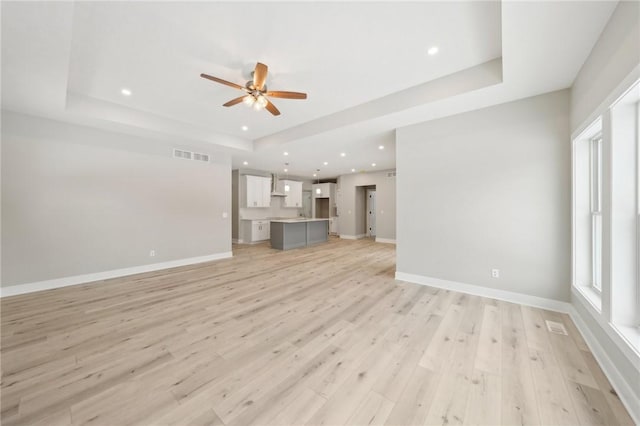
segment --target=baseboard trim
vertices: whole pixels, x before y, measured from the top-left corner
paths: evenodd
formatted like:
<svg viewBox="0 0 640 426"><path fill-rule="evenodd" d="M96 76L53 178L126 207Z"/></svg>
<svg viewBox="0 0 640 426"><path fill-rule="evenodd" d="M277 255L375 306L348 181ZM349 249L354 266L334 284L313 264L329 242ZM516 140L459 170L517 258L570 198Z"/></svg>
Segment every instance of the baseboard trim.
<svg viewBox="0 0 640 426"><path fill-rule="evenodd" d="M582 335L587 345L609 381L615 390L623 404L632 418L635 424L640 425L640 405L638 405L634 391L608 355L606 351L573 305L571 305L569 314L579 331Z"/></svg>
<svg viewBox="0 0 640 426"><path fill-rule="evenodd" d="M396 244L396 240L395 239L381 238L376 237L375 241L379 243L385 243L392 244Z"/></svg>
<svg viewBox="0 0 640 426"><path fill-rule="evenodd" d="M452 281L401 272L396 272L395 277L398 280L485 297L496 299L568 314L582 335L589 348L635 423L640 425L640 406L637 405L634 391L617 368L615 364L609 357L606 351L591 331L578 312L571 303L565 302L523 294Z"/></svg>
<svg viewBox="0 0 640 426"><path fill-rule="evenodd" d="M572 286L572 306L576 312L580 315L580 311L575 308L578 304L595 323L608 337L618 348L631 364L640 365L640 354L625 341L625 339L613 325L604 319L591 299L580 290ZM581 314L581 317L587 326L589 325Z"/></svg>
<svg viewBox="0 0 640 426"><path fill-rule="evenodd" d="M395 279L399 280L448 290L501 300L505 301L569 314L573 308L570 303L514 292L458 282L429 277L401 272L395 272Z"/></svg>
<svg viewBox="0 0 640 426"><path fill-rule="evenodd" d="M201 263L228 258L232 258L232 252L224 252L211 255L195 257L145 265L87 274L16 285L0 288L0 298L65 287L70 286L83 284L96 283L108 279L171 268Z"/></svg>
<svg viewBox="0 0 640 426"><path fill-rule="evenodd" d="M340 237L342 239L347 239L354 240L361 239L365 238L366 234L350 235L340 234L339 238Z"/></svg>

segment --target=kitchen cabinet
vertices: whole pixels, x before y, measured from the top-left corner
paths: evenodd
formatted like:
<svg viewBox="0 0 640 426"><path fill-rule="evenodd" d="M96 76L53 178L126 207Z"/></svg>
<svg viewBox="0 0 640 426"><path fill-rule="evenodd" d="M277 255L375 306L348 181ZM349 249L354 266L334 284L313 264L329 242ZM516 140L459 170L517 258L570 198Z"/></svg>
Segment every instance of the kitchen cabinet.
<svg viewBox="0 0 640 426"><path fill-rule="evenodd" d="M245 232L246 242L250 243L264 241L270 239L270 221L266 220L245 220Z"/></svg>
<svg viewBox="0 0 640 426"><path fill-rule="evenodd" d="M335 184L329 183L322 183L320 184L313 184L312 186L313 192L313 196L319 198L331 198L332 188Z"/></svg>
<svg viewBox="0 0 640 426"><path fill-rule="evenodd" d="M338 235L339 233L339 222L338 217L331 217L329 220L329 233L333 235Z"/></svg>
<svg viewBox="0 0 640 426"><path fill-rule="evenodd" d="M302 182L286 180L281 181L283 190L282 192L286 195L283 201L283 207L300 208L302 207Z"/></svg>
<svg viewBox="0 0 640 426"><path fill-rule="evenodd" d="M261 208L270 207L271 201L271 178L260 176L246 175L246 207L251 208Z"/></svg>
<svg viewBox="0 0 640 426"><path fill-rule="evenodd" d="M312 214L314 218L325 217L323 218L337 217L336 190L336 183L320 183L312 185Z"/></svg>
<svg viewBox="0 0 640 426"><path fill-rule="evenodd" d="M276 219L271 221L271 247L275 249L284 250L308 246L328 241L328 219Z"/></svg>

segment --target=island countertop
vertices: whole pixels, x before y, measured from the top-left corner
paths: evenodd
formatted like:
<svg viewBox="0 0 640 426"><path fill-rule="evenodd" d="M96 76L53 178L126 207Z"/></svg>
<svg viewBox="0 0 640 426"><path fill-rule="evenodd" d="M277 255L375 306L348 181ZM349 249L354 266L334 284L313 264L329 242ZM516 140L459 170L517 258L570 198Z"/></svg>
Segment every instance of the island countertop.
<svg viewBox="0 0 640 426"><path fill-rule="evenodd" d="M328 241L328 232L329 220L325 218L321 219L301 219L289 218L289 219L270 220L270 229L271 247L276 249L285 250L308 246L314 244Z"/></svg>
<svg viewBox="0 0 640 426"><path fill-rule="evenodd" d="M326 218L299 218L301 219L295 218L287 218L285 219L269 219L270 222L285 223L301 223L310 222L323 221L327 221L330 219Z"/></svg>

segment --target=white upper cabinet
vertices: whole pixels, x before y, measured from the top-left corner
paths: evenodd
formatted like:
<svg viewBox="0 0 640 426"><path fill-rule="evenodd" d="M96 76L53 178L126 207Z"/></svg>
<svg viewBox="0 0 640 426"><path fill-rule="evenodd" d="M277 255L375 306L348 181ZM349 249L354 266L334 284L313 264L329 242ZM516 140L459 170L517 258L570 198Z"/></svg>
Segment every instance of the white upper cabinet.
<svg viewBox="0 0 640 426"><path fill-rule="evenodd" d="M259 176L246 175L246 206L250 208L261 208L270 207L271 199L271 178Z"/></svg>
<svg viewBox="0 0 640 426"><path fill-rule="evenodd" d="M300 208L302 207L302 182L286 180L282 180L281 182L284 194L286 195L283 202L283 207Z"/></svg>
<svg viewBox="0 0 640 426"><path fill-rule="evenodd" d="M334 198L335 194L335 183L321 183L319 184L312 184L312 196L315 198Z"/></svg>

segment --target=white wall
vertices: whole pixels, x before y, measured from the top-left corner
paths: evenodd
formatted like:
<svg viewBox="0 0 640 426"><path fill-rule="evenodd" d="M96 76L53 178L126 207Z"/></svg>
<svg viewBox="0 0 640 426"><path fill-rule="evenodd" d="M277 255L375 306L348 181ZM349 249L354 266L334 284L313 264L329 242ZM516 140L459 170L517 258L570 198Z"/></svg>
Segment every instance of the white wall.
<svg viewBox="0 0 640 426"><path fill-rule="evenodd" d="M601 35L577 76L571 89L571 131L581 131L602 112L600 104L608 98L609 105L618 97L614 94L611 98L612 92L629 76L628 85L640 75L640 1L620 1ZM632 72L636 75L629 77Z"/></svg>
<svg viewBox="0 0 640 426"><path fill-rule="evenodd" d="M397 272L480 286L562 301L569 301L570 263L570 184L569 93L565 90L398 129L396 133L397 179ZM500 269L500 279L491 278L491 268Z"/></svg>
<svg viewBox="0 0 640 426"><path fill-rule="evenodd" d="M240 186L239 170L233 170L232 173L232 237L233 241L237 241L239 237L239 227L240 215L239 211L240 207L239 192L240 191L239 184Z"/></svg>
<svg viewBox="0 0 640 426"><path fill-rule="evenodd" d="M396 236L396 178L386 176L391 171L381 171L372 173L358 173L343 175L338 178L338 193L337 200L339 220L339 235L358 236L364 233L365 226L364 203L364 192L358 187L376 185L376 238L395 242Z"/></svg>
<svg viewBox="0 0 640 426"><path fill-rule="evenodd" d="M222 214L231 212L231 172L229 155L212 153L212 164L171 158L173 146L159 142L3 111L2 120L2 287L9 286L230 252L231 248L231 218L223 219ZM148 256L151 249L155 250L156 257Z"/></svg>

